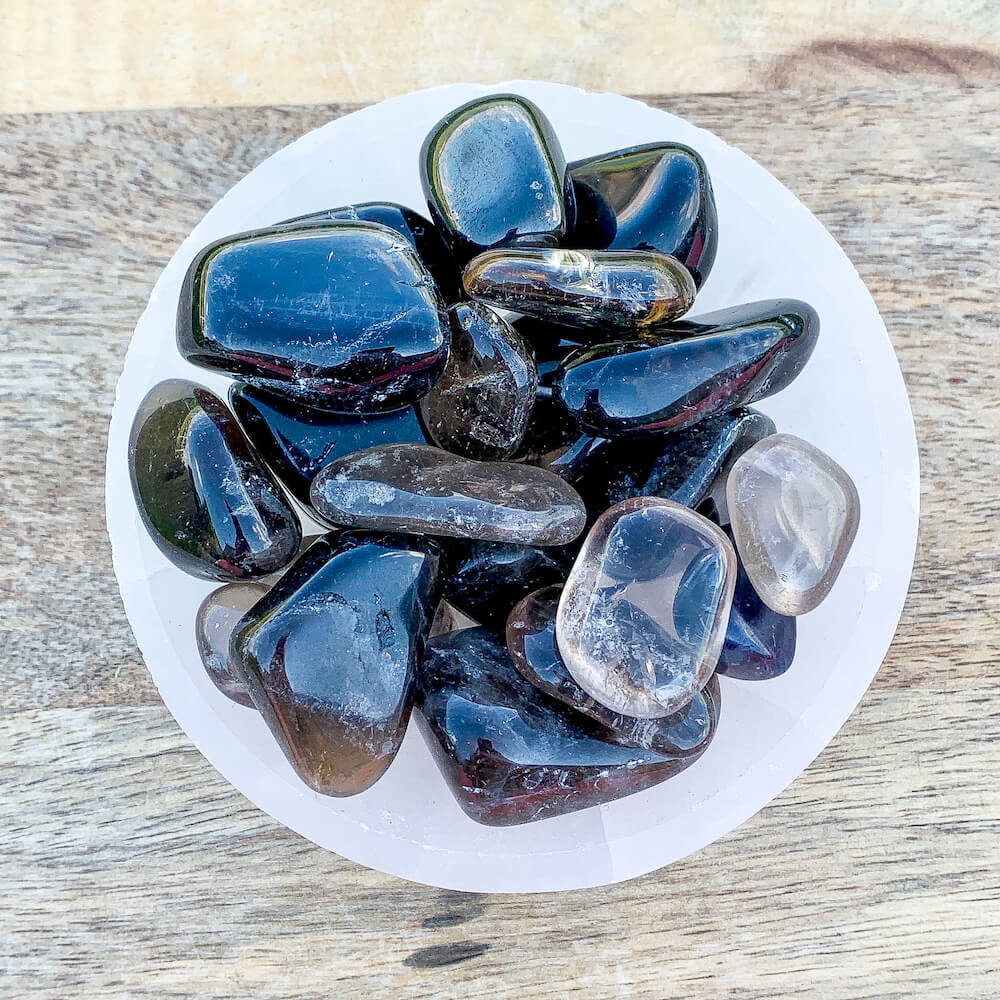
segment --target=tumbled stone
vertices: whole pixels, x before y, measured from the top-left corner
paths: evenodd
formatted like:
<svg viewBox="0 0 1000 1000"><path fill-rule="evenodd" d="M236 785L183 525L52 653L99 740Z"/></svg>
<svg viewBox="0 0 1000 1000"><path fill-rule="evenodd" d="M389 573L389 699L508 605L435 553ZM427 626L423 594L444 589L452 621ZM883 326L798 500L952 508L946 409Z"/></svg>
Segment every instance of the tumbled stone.
<svg viewBox="0 0 1000 1000"><path fill-rule="evenodd" d="M679 259L690 273L699 289L711 270L717 252L718 222L713 190L705 163L695 150L677 143L656 143L619 150L573 162L569 166L577 204L576 222L569 244L580 248L656 250Z"/></svg>
<svg viewBox="0 0 1000 1000"><path fill-rule="evenodd" d="M492 246L513 242L556 246L571 229L574 217L573 189L566 170L566 161L552 126L540 109L530 101L517 95L503 94L481 97L448 113L429 134L420 153L421 180L431 216L454 254L463 261Z"/></svg>
<svg viewBox="0 0 1000 1000"><path fill-rule="evenodd" d="M716 666L723 645L736 579L736 555L727 537L715 524L677 503L657 497L641 497L621 502L601 516L588 534L563 591L557 615L558 652L573 678L592 698L616 712L640 718L657 718L680 710L703 688Z"/></svg>
<svg viewBox="0 0 1000 1000"><path fill-rule="evenodd" d="M268 587L264 584L248 582L239 582L225 585L209 594L202 603L197 613L195 626L196 642L206 672L217 688L230 699L246 707L253 707L253 702L242 683L229 667L229 648L234 628L250 608L267 593Z"/></svg>
<svg viewBox="0 0 1000 1000"><path fill-rule="evenodd" d="M738 554L738 571L732 607L725 640L716 673L744 680L766 680L782 675L793 661L796 645L796 618L780 614L765 605L749 580ZM722 528L733 542L731 527Z"/></svg>
<svg viewBox="0 0 1000 1000"><path fill-rule="evenodd" d="M309 504L309 488L318 471L331 460L378 444L402 442L426 443L427 439L413 406L378 414L342 414L315 407L277 392L243 383L235 383L230 390L230 403L252 443L270 468L295 497L305 504Z"/></svg>
<svg viewBox="0 0 1000 1000"><path fill-rule="evenodd" d="M677 712L661 718L641 719L616 713L590 697L571 676L559 654L556 639L556 614L562 586L556 585L538 590L523 598L510 614L506 627L506 642L514 664L522 675L538 689L588 716L609 730L609 738L625 746L641 747L669 756L695 757L705 751L715 732L721 696L714 674L703 690L695 694L691 701Z"/></svg>
<svg viewBox="0 0 1000 1000"><path fill-rule="evenodd" d="M504 629L511 609L523 597L530 592L544 586L565 581L573 562L573 555L563 547L543 548L527 545L464 539L442 541L442 583L444 595L459 609L477 622L498 632Z"/></svg>
<svg viewBox="0 0 1000 1000"><path fill-rule="evenodd" d="M690 760L662 756L649 750L623 747L611 741L606 730L567 706L539 692L517 672L505 647L485 629L475 628L432 638L418 674L417 712L428 726L427 742L449 786L464 812L478 822L497 827L540 820L610 801L657 784L686 767Z"/></svg>
<svg viewBox="0 0 1000 1000"><path fill-rule="evenodd" d="M607 336L609 327L629 331L644 331L685 314L694 302L695 286L688 272L676 259L654 251L542 249L505 248L484 252L469 262L463 273L463 285L468 295L491 305L536 317L600 331L600 336Z"/></svg>
<svg viewBox="0 0 1000 1000"><path fill-rule="evenodd" d="M681 430L717 414L769 396L786 387L798 375L814 348L820 325L814 309L797 300L774 300L741 306L670 325L642 338L598 345L574 353L562 364L553 381L554 393L584 430L596 436L616 437L658 434Z"/></svg>
<svg viewBox="0 0 1000 1000"><path fill-rule="evenodd" d="M727 498L732 529L743 566L755 590L771 609L785 615L800 615L812 610L828 595L842 567L856 535L860 517L860 502L856 488L845 470L820 450L798 437L782 433L764 439L745 452L734 465L727 481Z"/></svg>
<svg viewBox="0 0 1000 1000"><path fill-rule="evenodd" d="M581 532L586 518L583 502L567 483L545 470L515 463L475 462L429 446L401 444L374 447L327 464L312 483L311 498L315 512L332 524L498 541L514 541L530 545L560 545L571 541Z"/></svg>
<svg viewBox="0 0 1000 1000"><path fill-rule="evenodd" d="M280 222L280 227L299 228L325 225L331 222L358 221L375 223L388 227L403 236L412 244L420 259L432 276L446 302L454 301L460 293L460 270L434 224L419 213L397 203L373 201L324 210Z"/></svg>
<svg viewBox="0 0 1000 1000"><path fill-rule="evenodd" d="M443 303L431 277L407 238L381 225L356 220L298 229L279 228L234 236L210 245L198 254L187 272L179 302L177 334L180 353L192 363L258 382L333 410L352 412L391 410L415 401L433 385L448 358L449 334Z"/></svg>
<svg viewBox="0 0 1000 1000"><path fill-rule="evenodd" d="M231 643L230 661L292 766L310 788L325 795L353 796L371 786L388 769L403 739L412 706L414 676L437 601L438 554L433 542L413 537L348 532L323 536L301 555L277 583L238 623Z"/></svg>
<svg viewBox="0 0 1000 1000"><path fill-rule="evenodd" d="M444 449L473 459L490 460L506 459L516 451L525 433L537 389L537 371L531 350L517 331L494 311L479 303L464 302L451 307L448 312L451 329L451 353L442 375L432 389L420 402L420 412L432 440Z"/></svg>
<svg viewBox="0 0 1000 1000"><path fill-rule="evenodd" d="M194 576L221 581L267 575L287 565L298 549L301 538L299 521L271 473L260 463L238 423L220 399L208 389L184 380L166 380L152 389L139 406L132 425L129 446L129 468L133 491L142 521L159 549L175 565Z"/></svg>
<svg viewBox="0 0 1000 1000"><path fill-rule="evenodd" d="M661 436L624 441L604 439L591 445L586 454L570 467L571 459L563 457L556 467L546 464L549 469L566 468L571 474L570 481L583 498L593 519L621 500L639 496L662 496L694 509L700 503L739 455L757 441L775 432L775 424L762 413L749 409L739 409L729 413L719 414L685 430Z"/></svg>

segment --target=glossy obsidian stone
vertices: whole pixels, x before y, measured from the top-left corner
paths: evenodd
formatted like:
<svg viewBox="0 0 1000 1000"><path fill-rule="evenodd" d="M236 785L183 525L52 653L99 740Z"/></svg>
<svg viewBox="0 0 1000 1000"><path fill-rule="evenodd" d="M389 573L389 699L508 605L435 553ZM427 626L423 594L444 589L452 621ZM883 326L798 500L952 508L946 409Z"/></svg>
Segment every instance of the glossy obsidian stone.
<svg viewBox="0 0 1000 1000"><path fill-rule="evenodd" d="M576 224L568 245L594 249L653 249L672 256L683 262L699 289L707 277L715 260L718 238L718 221L714 196L707 168L701 156L684 144L658 143L628 148L572 162L569 167L577 203Z"/></svg>
<svg viewBox="0 0 1000 1000"><path fill-rule="evenodd" d="M527 545L459 539L443 540L442 580L444 596L457 608L477 622L501 633L513 606L532 590L565 580L572 565L574 555L564 547L541 548Z"/></svg>
<svg viewBox="0 0 1000 1000"><path fill-rule="evenodd" d="M414 676L437 600L438 554L433 542L406 536L349 532L323 536L301 555L277 583L237 624L230 648L230 661L292 766L312 790L341 797L366 790L387 770L403 739L412 704Z"/></svg>
<svg viewBox="0 0 1000 1000"><path fill-rule="evenodd" d="M229 667L229 651L233 630L249 609L267 593L268 585L247 581L227 584L208 595L202 603L196 616L195 633L199 653L208 675L219 691L231 700L246 707L254 708L253 703L242 683Z"/></svg>
<svg viewBox="0 0 1000 1000"><path fill-rule="evenodd" d="M428 728L428 743L442 773L464 812L479 823L495 826L520 824L559 815L615 799L654 785L683 769L686 761L616 744L596 723L537 690L517 672L505 647L484 628L447 633L430 640L418 677L417 707Z"/></svg>
<svg viewBox="0 0 1000 1000"><path fill-rule="evenodd" d="M373 201L344 206L300 216L279 223L280 227L301 228L343 221L359 221L376 223L388 227L405 237L413 246L421 260L432 276L446 302L452 302L461 295L460 271L435 226L421 214L397 203Z"/></svg>
<svg viewBox="0 0 1000 1000"><path fill-rule="evenodd" d="M447 311L451 327L451 353L441 377L419 404L422 419L434 443L447 450L469 458L484 460L502 460L515 452L525 433L537 390L537 371L532 351L518 332L495 312L481 303L458 303Z"/></svg>
<svg viewBox="0 0 1000 1000"><path fill-rule="evenodd" d="M511 612L506 627L507 646L515 666L522 675L539 690L581 712L607 728L613 740L625 746L641 747L668 756L695 757L704 752L715 733L721 699L718 683L713 676L702 690L681 710L659 719L640 719L619 714L605 707L583 691L566 668L558 652L555 621L561 586L547 586L524 597Z"/></svg>
<svg viewBox="0 0 1000 1000"><path fill-rule="evenodd" d="M775 432L774 422L758 411L742 408L728 413L715 415L685 430L661 436L627 441L604 439L597 441L569 472L571 481L586 503L590 517L595 518L618 502L635 496L661 496L693 508L701 502L735 459L754 443ZM562 457L560 468L567 469L572 458Z"/></svg>
<svg viewBox="0 0 1000 1000"><path fill-rule="evenodd" d="M565 158L551 124L538 107L518 95L500 94L477 99L450 112L430 132L420 153L421 181L432 219L461 263L490 247L511 242L555 246L570 232L575 215L572 185L567 174Z"/></svg>
<svg viewBox="0 0 1000 1000"><path fill-rule="evenodd" d="M154 387L141 403L134 418L129 445L129 465L132 486L140 516L158 548L179 568L201 578L225 581L267 575L288 565L302 541L299 522L275 479L259 460L242 430L223 402L212 391L185 380L168 380Z"/></svg>
<svg viewBox="0 0 1000 1000"><path fill-rule="evenodd" d="M781 614L769 608L758 595L739 559L735 592L724 644L717 669L718 673L744 680L765 680L782 675L790 666L794 657L796 645L796 621L794 617ZM728 525L722 529L733 542L733 533Z"/></svg>
<svg viewBox="0 0 1000 1000"><path fill-rule="evenodd" d="M431 277L406 237L383 226L368 222L346 221L299 229L279 228L226 238L200 251L187 272L179 302L177 336L180 353L192 363L267 385L332 410L348 412L375 412L396 409L419 398L435 383L448 357L449 331L443 303Z"/></svg>
<svg viewBox="0 0 1000 1000"><path fill-rule="evenodd" d="M401 442L427 443L426 435L412 406L380 414L341 414L313 407L277 392L243 383L235 383L230 390L230 403L250 439L267 464L294 496L304 504L309 505L309 488L318 471L331 460L378 444Z"/></svg>
<svg viewBox="0 0 1000 1000"><path fill-rule="evenodd" d="M617 437L656 434L682 430L717 413L728 411L782 390L798 375L814 348L819 331L819 317L808 304L795 300L768 300L708 314L695 321L681 321L638 339L596 345L573 354L562 364L553 381L554 394L585 431L596 436Z"/></svg>

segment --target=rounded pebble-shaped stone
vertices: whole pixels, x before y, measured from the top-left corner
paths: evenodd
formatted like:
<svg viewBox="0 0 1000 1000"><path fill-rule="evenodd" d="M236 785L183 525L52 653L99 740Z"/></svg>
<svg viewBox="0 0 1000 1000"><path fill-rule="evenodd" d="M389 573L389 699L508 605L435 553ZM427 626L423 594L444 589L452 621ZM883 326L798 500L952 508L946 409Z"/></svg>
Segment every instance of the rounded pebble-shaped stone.
<svg viewBox="0 0 1000 1000"><path fill-rule="evenodd" d="M195 633L198 650L209 677L220 691L230 699L246 707L254 707L253 702L242 683L229 667L229 648L235 626L251 607L257 603L267 592L268 588L264 583L238 582L225 585L209 594L202 603L196 615Z"/></svg>

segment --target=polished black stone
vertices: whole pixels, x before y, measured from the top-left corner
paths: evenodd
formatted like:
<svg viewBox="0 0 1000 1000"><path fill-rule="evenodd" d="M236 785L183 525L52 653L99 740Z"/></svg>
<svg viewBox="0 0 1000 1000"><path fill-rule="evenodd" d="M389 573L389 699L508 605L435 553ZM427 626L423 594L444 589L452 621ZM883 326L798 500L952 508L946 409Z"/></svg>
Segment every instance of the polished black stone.
<svg viewBox="0 0 1000 1000"><path fill-rule="evenodd" d="M594 346L575 353L562 364L553 381L554 394L585 431L596 436L618 437L657 434L681 430L711 416L766 397L786 387L799 373L812 352L819 332L819 317L808 304L795 300L769 300L740 306L673 324L643 338Z"/></svg>
<svg viewBox="0 0 1000 1000"><path fill-rule="evenodd" d="M573 561L573 553L564 547L536 547L527 545L459 539L443 540L442 582L444 595L452 605L477 622L498 632L504 629L509 613L516 603L533 590L565 580Z"/></svg>
<svg viewBox="0 0 1000 1000"><path fill-rule="evenodd" d="M420 153L421 180L432 218L457 258L463 262L487 248L510 242L556 246L571 229L575 215L573 193L561 147L548 119L535 104L517 95L503 94L481 97L448 113L430 132Z"/></svg>
<svg viewBox="0 0 1000 1000"><path fill-rule="evenodd" d="M658 143L628 148L572 162L569 167L577 203L577 218L568 245L592 249L653 249L681 260L699 288L704 283L715 260L718 238L718 221L714 196L707 168L701 156L689 147L674 143Z"/></svg>
<svg viewBox="0 0 1000 1000"><path fill-rule="evenodd" d="M309 488L318 471L331 460L379 444L402 442L427 443L424 430L412 406L377 414L341 414L313 407L280 393L242 383L235 383L230 390L230 403L256 449L290 492L304 504L309 505Z"/></svg>
<svg viewBox="0 0 1000 1000"><path fill-rule="evenodd" d="M448 312L451 329L451 353L441 377L419 404L421 416L432 440L442 448L466 457L481 460L502 460L515 453L525 433L537 390L537 371L532 351L518 332L489 307L473 302L464 302L451 307Z"/></svg>
<svg viewBox="0 0 1000 1000"><path fill-rule="evenodd" d="M398 232L409 241L432 276L446 302L454 302L461 294L460 270L434 224L419 213L397 203L372 201L330 209L293 218L280 223L281 227L300 228L350 220L378 223Z"/></svg>
<svg viewBox="0 0 1000 1000"><path fill-rule="evenodd" d="M212 391L185 380L169 380L154 387L141 403L134 418L129 445L129 466L132 486L140 516L158 548L178 567L200 578L226 581L269 574L284 567L294 556L301 540L300 524L275 479L259 461L243 431L223 402Z"/></svg>
<svg viewBox="0 0 1000 1000"><path fill-rule="evenodd" d="M683 769L688 761L615 744L599 725L560 702L541 693L518 673L506 648L487 630L478 628L449 633L430 640L418 674L417 707L428 728L428 742L442 773L464 812L479 823L495 826L519 825L610 801L654 785Z"/></svg>
<svg viewBox="0 0 1000 1000"><path fill-rule="evenodd" d="M192 363L265 384L332 410L348 412L376 412L394 409L416 400L434 384L448 357L449 331L443 303L433 281L407 238L383 226L368 222L347 221L297 229L279 228L231 237L206 247L193 261L185 278L178 309L177 334L180 353Z"/></svg>
<svg viewBox="0 0 1000 1000"><path fill-rule="evenodd" d="M790 666L794 657L796 645L796 619L772 610L762 601L749 579L740 560L731 613L723 648L717 668L717 673L744 680L765 680L782 675ZM726 525L723 529L732 541L732 529Z"/></svg>
<svg viewBox="0 0 1000 1000"><path fill-rule="evenodd" d="M389 767L403 739L412 705L414 676L438 597L438 554L433 542L406 536L349 532L323 536L301 555L276 584L236 625L230 649L230 661L291 764L309 787L323 794L342 796L356 794L371 786Z"/></svg>
<svg viewBox="0 0 1000 1000"><path fill-rule="evenodd" d="M562 468L587 505L590 517L595 518L618 502L636 496L661 496L693 508L701 502L735 459L754 443L775 432L775 424L762 413L744 407L729 413L718 414L684 430L661 436L626 441L606 439L596 441L571 468L572 457L559 456L555 469L550 461L544 466L554 471Z"/></svg>
<svg viewBox="0 0 1000 1000"><path fill-rule="evenodd" d="M718 683L713 676L702 690L681 710L661 718L641 719L616 713L589 696L572 677L559 655L556 639L556 612L562 587L554 584L525 596L512 611L506 624L506 640L514 665L525 678L540 690L588 716L608 729L613 740L625 746L641 747L668 756L693 757L702 754L715 733L721 698Z"/></svg>

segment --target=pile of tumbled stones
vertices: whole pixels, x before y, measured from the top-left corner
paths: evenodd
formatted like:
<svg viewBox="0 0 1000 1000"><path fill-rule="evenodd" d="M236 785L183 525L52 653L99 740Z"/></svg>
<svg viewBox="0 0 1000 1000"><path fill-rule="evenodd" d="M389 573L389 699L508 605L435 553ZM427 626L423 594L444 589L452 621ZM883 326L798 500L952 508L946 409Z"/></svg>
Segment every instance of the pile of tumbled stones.
<svg viewBox="0 0 1000 1000"><path fill-rule="evenodd" d="M178 302L177 343L189 363L233 376L228 403L196 383L172 379L153 388L137 411L130 443L130 470L140 516L165 557L193 576L230 582L207 597L197 616L197 641L207 672L224 695L258 710L298 775L319 793L343 797L368 790L391 765L414 707L441 770L464 812L479 822L503 826L558 815L646 788L685 769L705 751L719 723L720 674L745 680L773 678L789 668L795 648L795 619L827 596L854 538L860 514L856 489L837 463L746 405L784 389L808 361L820 328L815 310L795 299L755 302L682 321L714 264L719 222L704 160L688 147L664 141L567 163L548 119L526 98L489 95L452 111L430 132L419 157L431 221L401 205L376 201L333 209L219 240L196 255ZM331 530L303 543L297 505Z"/></svg>

